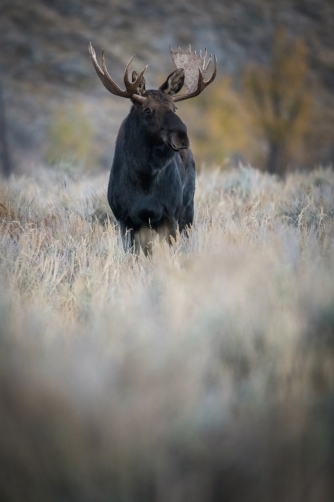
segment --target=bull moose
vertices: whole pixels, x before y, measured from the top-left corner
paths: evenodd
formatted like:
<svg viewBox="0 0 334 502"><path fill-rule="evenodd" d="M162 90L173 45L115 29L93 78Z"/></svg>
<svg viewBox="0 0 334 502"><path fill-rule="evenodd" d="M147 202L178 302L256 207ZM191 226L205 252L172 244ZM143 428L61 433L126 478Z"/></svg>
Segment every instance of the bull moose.
<svg viewBox="0 0 334 502"><path fill-rule="evenodd" d="M133 251L138 255L141 247L146 255L151 252L152 230L158 233L160 240L165 239L171 244L176 238L177 226L181 232L192 226L194 213L195 163L187 133L187 127L176 114L175 102L192 98L198 95L215 79L217 71L217 61L215 55L213 73L206 82L205 77L212 59L212 55L206 63L207 52L198 54L191 51L191 46L185 53L180 49L170 51L176 70L172 72L158 90L147 90L144 75L147 66L138 74L133 70L131 82L129 78L129 68L134 56L130 60L126 67L124 77L125 90L121 89L110 76L107 70L103 50L102 54L102 69L98 64L94 49L90 43L89 51L96 73L108 91L117 96L131 99L132 105L130 112L121 125L116 142L113 164L111 168L108 190L108 202L120 227L124 249ZM184 94L177 95L184 85L188 91Z"/></svg>

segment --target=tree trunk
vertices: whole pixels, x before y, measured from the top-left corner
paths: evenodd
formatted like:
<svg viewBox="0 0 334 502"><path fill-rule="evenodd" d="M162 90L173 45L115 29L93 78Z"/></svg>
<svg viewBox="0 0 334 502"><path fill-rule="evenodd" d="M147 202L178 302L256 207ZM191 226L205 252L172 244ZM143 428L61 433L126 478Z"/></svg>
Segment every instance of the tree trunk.
<svg viewBox="0 0 334 502"><path fill-rule="evenodd" d="M12 164L9 149L7 135L7 126L5 110L5 104L2 85L0 81L0 143L1 165L2 176L8 179L12 172Z"/></svg>
<svg viewBox="0 0 334 502"><path fill-rule="evenodd" d="M268 173L273 174L279 174L279 165L278 165L281 148L281 144L274 142L269 142L269 150L267 160L266 168Z"/></svg>

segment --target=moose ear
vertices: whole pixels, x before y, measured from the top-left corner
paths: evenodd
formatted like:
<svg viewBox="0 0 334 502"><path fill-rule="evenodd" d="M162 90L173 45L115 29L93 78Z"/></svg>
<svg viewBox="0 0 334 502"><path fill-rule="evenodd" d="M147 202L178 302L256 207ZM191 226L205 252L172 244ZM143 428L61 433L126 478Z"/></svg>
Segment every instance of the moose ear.
<svg viewBox="0 0 334 502"><path fill-rule="evenodd" d="M180 68L171 73L167 78L167 80L160 86L160 90L167 94L172 95L177 94L182 88L184 84L184 77L185 79L184 70Z"/></svg>
<svg viewBox="0 0 334 502"><path fill-rule="evenodd" d="M145 93L146 89L146 82L144 77L142 77L137 89L137 94L142 95ZM133 71L132 76L132 82L134 82L138 76L138 73L135 71Z"/></svg>

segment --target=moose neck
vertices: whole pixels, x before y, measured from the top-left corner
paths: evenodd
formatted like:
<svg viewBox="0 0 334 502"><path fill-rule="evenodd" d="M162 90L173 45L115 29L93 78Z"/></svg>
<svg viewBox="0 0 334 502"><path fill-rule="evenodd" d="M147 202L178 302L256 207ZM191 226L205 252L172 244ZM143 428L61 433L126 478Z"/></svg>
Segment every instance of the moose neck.
<svg viewBox="0 0 334 502"><path fill-rule="evenodd" d="M124 140L125 154L130 161L131 169L145 171L148 173L155 174L168 166L176 154L172 149L167 146L160 140L155 138L149 132L147 127L139 113L134 106L133 106L124 124Z"/></svg>

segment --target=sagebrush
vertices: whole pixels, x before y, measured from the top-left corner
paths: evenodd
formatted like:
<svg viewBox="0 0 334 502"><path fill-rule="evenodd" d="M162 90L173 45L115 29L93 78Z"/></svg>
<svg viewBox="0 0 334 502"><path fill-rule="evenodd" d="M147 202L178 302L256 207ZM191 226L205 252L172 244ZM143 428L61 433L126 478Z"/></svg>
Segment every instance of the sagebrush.
<svg viewBox="0 0 334 502"><path fill-rule="evenodd" d="M0 185L0 244L1 310L0 339L0 498L4 501L285 501L333 501L334 340L334 171L322 168L308 174L296 173L281 181L252 169L243 167L227 172L202 172L197 180L195 223L188 240L180 235L174 246L156 244L151 259L124 253L106 198L107 175L81 181L54 171Z"/></svg>

